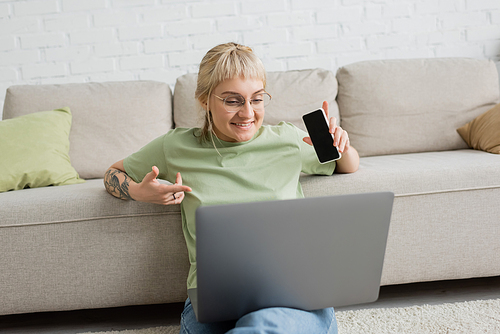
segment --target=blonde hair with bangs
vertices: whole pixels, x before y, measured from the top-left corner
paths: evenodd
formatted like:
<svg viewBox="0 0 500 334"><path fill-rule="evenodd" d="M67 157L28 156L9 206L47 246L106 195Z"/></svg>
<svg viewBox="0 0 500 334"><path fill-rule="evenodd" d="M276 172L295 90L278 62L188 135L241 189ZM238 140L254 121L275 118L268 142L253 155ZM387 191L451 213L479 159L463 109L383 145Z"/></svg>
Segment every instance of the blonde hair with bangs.
<svg viewBox="0 0 500 334"><path fill-rule="evenodd" d="M205 112L204 119L204 123L200 136L202 140L208 140L212 131L212 117L209 104L209 98L214 89L224 80L241 77L248 78L254 78L262 80L265 89L266 81L266 74L264 66L261 60L255 55L250 47L245 46L234 43L225 43L214 47L206 53L200 64L195 94L195 98L198 100Z"/></svg>

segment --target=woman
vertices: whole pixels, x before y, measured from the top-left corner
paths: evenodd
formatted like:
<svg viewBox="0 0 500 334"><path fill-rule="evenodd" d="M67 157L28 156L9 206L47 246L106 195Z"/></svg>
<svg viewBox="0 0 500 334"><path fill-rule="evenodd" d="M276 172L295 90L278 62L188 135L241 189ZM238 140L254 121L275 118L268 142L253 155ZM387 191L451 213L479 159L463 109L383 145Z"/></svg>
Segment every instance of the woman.
<svg viewBox="0 0 500 334"><path fill-rule="evenodd" d="M320 164L305 132L288 123L281 123L275 126L262 126L266 105L272 97L265 91L266 74L263 64L250 48L233 43L227 43L215 47L206 54L200 65L195 96L205 112L205 123L203 128L177 128L154 140L137 152L111 166L106 173L104 182L107 190L116 197L166 205L181 204L182 222L191 265L187 283L188 289L196 287L195 212L197 206L236 202L244 202L303 197L299 179L300 173L331 175L335 171L345 173L357 171L360 156L350 145L347 133L337 126L334 118L330 118L330 131L334 136L334 144L342 154L342 158L336 162ZM207 324L198 323L188 298L181 320L181 333L337 333L337 328L333 308L310 312L284 308L270 308L251 313L236 321ZM176 182L172 185L159 184L157 177ZM328 105L325 101L323 107L328 115Z"/></svg>

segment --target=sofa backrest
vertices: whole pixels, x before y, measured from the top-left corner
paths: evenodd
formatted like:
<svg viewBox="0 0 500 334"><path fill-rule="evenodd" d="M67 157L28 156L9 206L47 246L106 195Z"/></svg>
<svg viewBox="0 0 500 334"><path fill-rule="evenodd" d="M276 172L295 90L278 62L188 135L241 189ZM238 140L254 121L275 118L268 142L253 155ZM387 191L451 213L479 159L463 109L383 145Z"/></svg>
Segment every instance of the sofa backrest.
<svg viewBox="0 0 500 334"><path fill-rule="evenodd" d="M167 132L172 126L172 109L171 91L168 85L160 82L146 81L132 81L126 82L92 83L53 85L29 85L13 86L7 89L2 118L7 119L35 112L49 110L66 107L70 108L73 116L70 137L70 148L69 155L73 166L82 178L102 178L106 170L110 165L136 151L153 139Z"/></svg>
<svg viewBox="0 0 500 334"><path fill-rule="evenodd" d="M339 91L337 100L341 115L342 127L348 132L352 146L358 149L361 156L448 150L467 148L466 144L455 130L500 102L498 73L493 61L463 58L438 59L388 60L358 62L342 67L337 72Z"/></svg>
<svg viewBox="0 0 500 334"><path fill-rule="evenodd" d="M306 113L322 106L322 102L326 100L329 104L330 115L339 119L339 113L336 101L337 91L337 81L333 72L321 69L299 70L267 73L266 91L272 96L272 101L266 108L264 124L274 125L282 121L290 122L305 130L301 116ZM175 127L200 127L203 123L203 112L200 105L194 98L197 76L196 74L187 74L178 78L174 90L174 121Z"/></svg>

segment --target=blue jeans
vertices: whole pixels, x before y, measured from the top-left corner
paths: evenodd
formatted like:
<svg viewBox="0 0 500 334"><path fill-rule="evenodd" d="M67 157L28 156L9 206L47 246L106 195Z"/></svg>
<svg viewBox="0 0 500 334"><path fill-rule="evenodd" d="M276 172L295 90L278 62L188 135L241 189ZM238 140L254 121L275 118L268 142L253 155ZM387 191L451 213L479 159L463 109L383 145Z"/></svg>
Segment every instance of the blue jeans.
<svg viewBox="0 0 500 334"><path fill-rule="evenodd" d="M181 325L180 334L221 334L225 333L230 334L289 334L309 333L320 334L337 334L337 324L333 307L314 311L305 311L288 308L269 308L256 311L248 314L235 321L211 323L199 323L196 318L190 301L188 297L181 318Z"/></svg>

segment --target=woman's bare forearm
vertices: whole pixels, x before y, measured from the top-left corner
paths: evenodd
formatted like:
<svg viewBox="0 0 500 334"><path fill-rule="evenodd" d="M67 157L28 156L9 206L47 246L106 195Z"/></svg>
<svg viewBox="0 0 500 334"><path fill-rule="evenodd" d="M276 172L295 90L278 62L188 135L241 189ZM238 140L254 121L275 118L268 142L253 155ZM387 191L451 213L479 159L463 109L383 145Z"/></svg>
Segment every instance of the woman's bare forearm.
<svg viewBox="0 0 500 334"><path fill-rule="evenodd" d="M175 184L171 185L161 184L157 179L160 170L155 166L153 166L151 172L145 175L140 183L136 183L125 171L123 164L123 160L121 160L111 166L106 172L104 176L104 184L107 191L112 195L118 198L126 200L134 200L138 201L165 205L180 204L185 196L184 192L189 192L193 191L190 187L182 185L182 178L179 172L176 176Z"/></svg>
<svg viewBox="0 0 500 334"><path fill-rule="evenodd" d="M338 160L337 161L337 165L335 171L337 173L352 173L358 170L359 166L359 155L357 151L352 147L349 147L347 151L342 154L342 158Z"/></svg>
<svg viewBox="0 0 500 334"><path fill-rule="evenodd" d="M104 176L104 184L107 191L112 195L118 198L126 200L134 200L129 192L130 184L135 183L130 176L129 176L124 172L116 168L110 167L106 172Z"/></svg>

